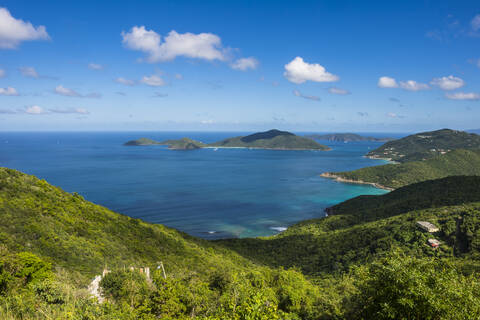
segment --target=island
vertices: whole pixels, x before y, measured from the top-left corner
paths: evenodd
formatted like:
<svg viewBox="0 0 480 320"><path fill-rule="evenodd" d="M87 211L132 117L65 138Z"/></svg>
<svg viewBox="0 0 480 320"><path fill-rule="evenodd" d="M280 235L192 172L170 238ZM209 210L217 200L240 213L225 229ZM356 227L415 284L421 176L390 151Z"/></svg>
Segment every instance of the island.
<svg viewBox="0 0 480 320"><path fill-rule="evenodd" d="M208 144L187 138L183 138L178 140L169 140L161 142L146 138L142 138L126 142L124 146L168 145L169 149L182 150L191 150L203 148L240 148L259 149L282 150L316 150L325 151L331 149L327 146L323 145L309 138L299 136L290 132L273 129L265 132L260 132L245 136L240 136L229 138L216 142Z"/></svg>
<svg viewBox="0 0 480 320"><path fill-rule="evenodd" d="M394 140L393 138L385 137L378 138L369 136L363 136L358 134L350 133L334 133L332 134L314 134L306 135L305 137L317 140L321 140L339 142L357 142L361 141L376 142L386 142Z"/></svg>
<svg viewBox="0 0 480 320"><path fill-rule="evenodd" d="M390 142L370 152L366 156L373 159L389 159L392 163L358 169L353 171L339 172L331 172L321 173L322 177L333 179L339 182L369 184L379 188L390 190L402 187L411 184L429 180L461 175L465 176L480 175L480 136L465 132L446 129L436 131L414 134L398 140Z"/></svg>
<svg viewBox="0 0 480 320"><path fill-rule="evenodd" d="M378 148L367 153L367 157L375 159L384 159L402 163L413 161L424 160L432 158L439 155L445 154L456 149L476 149L480 148L480 135L475 134L462 131L447 129L442 129L437 131L425 132L412 135L396 140L388 142Z"/></svg>

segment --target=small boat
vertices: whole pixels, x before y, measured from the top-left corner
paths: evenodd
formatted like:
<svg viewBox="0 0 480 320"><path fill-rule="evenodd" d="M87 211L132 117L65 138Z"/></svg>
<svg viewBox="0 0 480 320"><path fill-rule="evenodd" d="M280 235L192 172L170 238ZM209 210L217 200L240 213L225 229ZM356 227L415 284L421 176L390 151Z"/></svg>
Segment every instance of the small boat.
<svg viewBox="0 0 480 320"><path fill-rule="evenodd" d="M213 152L214 151L217 151L218 149L219 148L214 148Z"/></svg>

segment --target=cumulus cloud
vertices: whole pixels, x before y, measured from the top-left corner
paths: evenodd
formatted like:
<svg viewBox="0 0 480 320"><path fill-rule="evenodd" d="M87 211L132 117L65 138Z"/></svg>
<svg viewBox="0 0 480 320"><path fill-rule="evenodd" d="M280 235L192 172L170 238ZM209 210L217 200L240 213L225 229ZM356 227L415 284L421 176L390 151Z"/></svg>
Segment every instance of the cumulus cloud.
<svg viewBox="0 0 480 320"><path fill-rule="evenodd" d="M386 76L381 76L378 81L377 86L381 88L395 88L399 87L399 86L396 80L393 78Z"/></svg>
<svg viewBox="0 0 480 320"><path fill-rule="evenodd" d="M34 27L30 22L26 22L20 19L15 19L6 8L0 8L0 48L5 49L13 49L17 48L19 44L23 41L36 40L46 40L50 38L44 26Z"/></svg>
<svg viewBox="0 0 480 320"><path fill-rule="evenodd" d="M150 76L144 76L141 81L143 83L147 85L155 87L164 86L165 84L164 80L158 76L156 75L152 75Z"/></svg>
<svg viewBox="0 0 480 320"><path fill-rule="evenodd" d="M15 88L11 87L6 87L8 88L0 88L0 95L7 96L19 96L19 94Z"/></svg>
<svg viewBox="0 0 480 320"><path fill-rule="evenodd" d="M350 94L350 90L349 92L348 90L335 87L331 87L328 89L329 93L340 95L346 95Z"/></svg>
<svg viewBox="0 0 480 320"><path fill-rule="evenodd" d="M102 70L105 68L102 65L94 63L89 63L88 66L89 69L94 70Z"/></svg>
<svg viewBox="0 0 480 320"><path fill-rule="evenodd" d="M432 85L437 86L441 89L446 91L450 90L454 90L463 87L465 84L464 80L460 79L462 78L455 77L451 74L450 76L438 78L434 78L430 83Z"/></svg>
<svg viewBox="0 0 480 320"><path fill-rule="evenodd" d="M32 115L36 115L45 114L46 112L43 108L37 105L32 105L34 106L27 107L24 109L24 113L30 114Z"/></svg>
<svg viewBox="0 0 480 320"><path fill-rule="evenodd" d="M71 97L90 98L101 98L101 94L95 92L84 95L79 93L72 89L64 87L61 84L54 89L54 93L64 96Z"/></svg>
<svg viewBox="0 0 480 320"><path fill-rule="evenodd" d="M430 89L428 88L430 87L426 84L417 82L413 80L409 80L405 81L400 81L400 87L406 90L411 91L417 91Z"/></svg>
<svg viewBox="0 0 480 320"><path fill-rule="evenodd" d="M115 79L115 82L129 86L131 86L135 85L135 81L134 80L126 79L122 77L120 77Z"/></svg>
<svg viewBox="0 0 480 320"><path fill-rule="evenodd" d="M476 93L471 93L458 92L454 93L448 93L444 96L446 96L446 98L453 100L480 100L480 94Z"/></svg>
<svg viewBox="0 0 480 320"><path fill-rule="evenodd" d="M35 78L39 78L40 76L36 70L32 67L20 67L19 70L22 75L26 77Z"/></svg>
<svg viewBox="0 0 480 320"><path fill-rule="evenodd" d="M319 64L311 64L304 62L303 58L297 57L289 63L285 65L285 70L284 75L289 81L294 83L299 84L303 83L307 81L322 82L334 82L339 80L339 77L326 71L324 67Z"/></svg>
<svg viewBox="0 0 480 320"><path fill-rule="evenodd" d="M6 76L6 73L4 69L0 69L0 78L2 78Z"/></svg>
<svg viewBox="0 0 480 320"><path fill-rule="evenodd" d="M322 100L317 96L305 95L300 92L297 90L293 90L293 94L298 97L300 97L306 99L317 101L318 101Z"/></svg>
<svg viewBox="0 0 480 320"><path fill-rule="evenodd" d="M253 57L248 57L250 58L242 58L238 59L231 64L231 67L236 70L245 71L249 70L247 69L251 69L253 70L257 68L259 64L258 60Z"/></svg>
<svg viewBox="0 0 480 320"><path fill-rule="evenodd" d="M151 63L167 61L173 60L179 56L190 58L202 59L211 61L216 60L225 61L227 49L223 48L220 37L211 33L199 33L201 34L185 33L181 34L173 30L162 40L160 35L152 30L148 30L143 26L135 26L128 32L122 32L122 42L125 47L134 50L142 51L147 55L146 60Z"/></svg>
<svg viewBox="0 0 480 320"><path fill-rule="evenodd" d="M49 112L53 113L66 114L79 114L86 115L91 113L87 110L83 108L68 108L64 109L56 108L54 109L49 109Z"/></svg>
<svg viewBox="0 0 480 320"><path fill-rule="evenodd" d="M480 29L480 14L477 14L471 21L471 26L474 31L479 31Z"/></svg>

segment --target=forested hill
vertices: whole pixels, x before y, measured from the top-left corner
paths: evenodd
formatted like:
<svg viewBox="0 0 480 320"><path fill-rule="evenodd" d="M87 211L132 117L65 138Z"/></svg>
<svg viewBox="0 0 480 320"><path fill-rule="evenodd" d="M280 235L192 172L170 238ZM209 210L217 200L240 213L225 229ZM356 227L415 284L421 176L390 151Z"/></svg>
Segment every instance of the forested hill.
<svg viewBox="0 0 480 320"><path fill-rule="evenodd" d="M419 133L388 142L376 149L369 152L367 156L373 158L382 158L391 160L402 163L427 159L444 154L456 149L480 149L480 135L459 131L446 129L436 131Z"/></svg>
<svg viewBox="0 0 480 320"><path fill-rule="evenodd" d="M35 177L5 168L0 169L0 319L69 319L122 320L145 319L343 319L401 318L408 314L420 319L471 319L480 316L480 284L478 280L480 241L480 203L467 203L475 198L478 179L458 178L409 187L396 193L405 199L422 198L425 206L457 205L446 207L422 208L385 218L380 214L377 220L357 222L364 216L356 214L358 207L367 212L399 206L408 210L412 208L394 197L395 193L372 202L370 198L363 208L359 205L342 207L342 214L300 223L275 237L210 242L192 237L172 229L130 218L84 200L80 195L67 193ZM86 292L85 285L105 267L110 270L98 284L106 301L99 303ZM431 235L418 229L414 223L418 220L430 221L440 227L440 233ZM441 241L440 248L434 250L425 243L432 235ZM146 276L143 267L151 267L151 277ZM441 198L438 202L424 199L431 196ZM162 262L166 272L156 267ZM311 281L297 270L307 273Z"/></svg>
<svg viewBox="0 0 480 320"><path fill-rule="evenodd" d="M361 196L335 206L329 210L333 214L325 218L309 220L294 225L276 236L253 239L240 239L218 240L222 244L257 262L276 267L298 267L305 273L316 276L347 271L351 265L366 264L388 254L395 248L399 248L411 255L418 257L435 256L450 259L462 267L476 272L480 271L480 183L480 177L450 177L444 179L424 182L408 186L382 196ZM416 221L430 221L440 228L440 232L430 234L418 228ZM436 238L442 243L438 251L433 250L427 244L428 238Z"/></svg>
<svg viewBox="0 0 480 320"><path fill-rule="evenodd" d="M454 175L480 175L480 150L465 150L459 149L421 161L415 161L397 164L389 164L362 168L353 171L328 173L322 175L329 178L333 178L343 182L362 183L370 183L375 185L394 189L414 183L428 180L441 178Z"/></svg>

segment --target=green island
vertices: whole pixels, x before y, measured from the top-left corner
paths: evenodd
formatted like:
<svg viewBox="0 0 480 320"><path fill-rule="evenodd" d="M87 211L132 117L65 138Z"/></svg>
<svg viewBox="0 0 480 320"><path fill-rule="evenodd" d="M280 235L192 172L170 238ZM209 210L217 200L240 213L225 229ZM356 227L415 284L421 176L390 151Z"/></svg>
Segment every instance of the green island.
<svg viewBox="0 0 480 320"><path fill-rule="evenodd" d="M209 241L196 238L167 227L131 218L86 201L76 193L70 194L39 179L12 169L0 168L0 217L5 223L0 224L0 318L5 319L331 319L470 319L480 317L480 191L480 176L456 176L409 185L381 196L359 196L328 209L329 217L301 222L273 237ZM438 228L430 232L419 228L418 221L428 221Z"/></svg>
<svg viewBox="0 0 480 320"><path fill-rule="evenodd" d="M442 129L436 131L426 132L410 135L406 137L388 142L376 149L369 152L366 156L375 159L385 159L397 162L403 163L411 161L426 160L449 152L456 149L480 149L480 135L449 129Z"/></svg>
<svg viewBox="0 0 480 320"><path fill-rule="evenodd" d="M130 146L161 145L168 145L170 149L189 149L212 148L239 148L260 149L283 150L319 150L323 151L330 150L330 148L311 139L299 136L289 132L273 129L268 131L251 134L251 135L228 138L221 141L208 144L186 138L178 140L169 140L160 142L145 138L141 138L137 140L128 141L123 145Z"/></svg>
<svg viewBox="0 0 480 320"><path fill-rule="evenodd" d="M306 137L311 139L320 140L340 142L356 142L361 141L382 142L386 142L394 140L393 138L389 138L387 137L383 138L379 138L367 136L363 136L358 134L350 133L335 133L333 134L314 134L306 135Z"/></svg>
<svg viewBox="0 0 480 320"><path fill-rule="evenodd" d="M480 175L480 136L459 131L444 129L437 131L413 135L408 137L390 142L368 153L368 157L377 158L386 150L398 152L393 158L396 162L388 164L363 168L346 172L327 172L320 175L326 178L334 179L340 182L370 184L376 187L390 190L418 182L455 175ZM417 160L420 156L422 160Z"/></svg>

